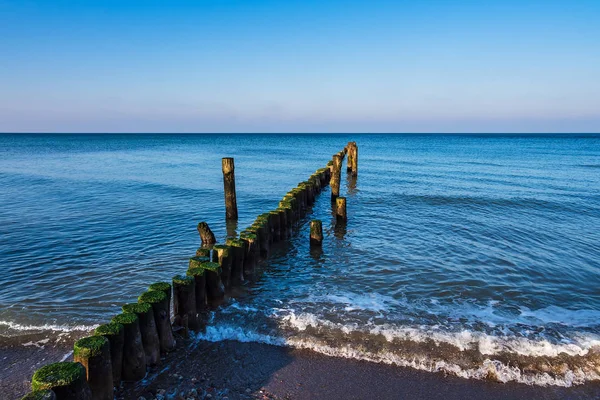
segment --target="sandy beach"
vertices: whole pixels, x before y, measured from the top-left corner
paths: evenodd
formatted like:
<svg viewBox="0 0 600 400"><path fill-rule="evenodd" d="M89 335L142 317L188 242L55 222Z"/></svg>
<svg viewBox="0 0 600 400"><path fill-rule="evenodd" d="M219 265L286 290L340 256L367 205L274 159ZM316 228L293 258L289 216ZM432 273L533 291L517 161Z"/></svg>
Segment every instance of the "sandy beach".
<svg viewBox="0 0 600 400"><path fill-rule="evenodd" d="M159 366L152 368L144 380L134 384L124 384L117 394L118 399L240 399L455 399L597 399L600 395L600 382L567 388L531 386L514 383L502 383L458 378L453 376L363 361L325 356L312 351L286 348L256 343L243 343L235 341L210 342L179 338L177 351L164 358ZM0 391L5 399L18 399L28 391L30 378L35 369L44 364L70 358L71 342L79 335L68 334L47 341L40 335L21 337L11 343L4 341L2 367L0 371Z"/></svg>

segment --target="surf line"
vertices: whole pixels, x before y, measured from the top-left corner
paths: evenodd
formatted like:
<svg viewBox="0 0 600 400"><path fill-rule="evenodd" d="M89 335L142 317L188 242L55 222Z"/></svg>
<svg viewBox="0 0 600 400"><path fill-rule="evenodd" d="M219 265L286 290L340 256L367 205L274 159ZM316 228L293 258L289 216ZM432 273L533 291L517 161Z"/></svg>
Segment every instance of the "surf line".
<svg viewBox="0 0 600 400"><path fill-rule="evenodd" d="M347 172L353 177L357 177L358 147L355 142L349 142L343 149L334 155L328 163L283 196L276 209L260 214L250 226L236 234L238 214L235 184L235 167L233 157L222 158L227 229L228 237L224 244L218 244L207 222L201 222L196 226L201 239L201 246L189 260L186 274L175 275L171 282L156 282L140 295L137 302L123 305L121 314L117 315L108 323L98 326L91 335L75 342L73 352L74 362L63 361L43 366L34 373L31 382L32 391L22 399L112 400L115 388L120 388L122 382L139 382L145 378L149 369L161 363L161 356L178 351L184 352L187 347L176 347L176 339L188 339L195 332L201 332L207 325L209 312L219 307L236 288L255 279L260 264L268 259L274 244L287 240L299 229L304 218L311 210L316 198L329 183L331 190L331 203L338 224L346 224L346 199L339 194L343 159L348 155ZM321 221L313 220L310 224L310 247L320 247L323 239Z"/></svg>

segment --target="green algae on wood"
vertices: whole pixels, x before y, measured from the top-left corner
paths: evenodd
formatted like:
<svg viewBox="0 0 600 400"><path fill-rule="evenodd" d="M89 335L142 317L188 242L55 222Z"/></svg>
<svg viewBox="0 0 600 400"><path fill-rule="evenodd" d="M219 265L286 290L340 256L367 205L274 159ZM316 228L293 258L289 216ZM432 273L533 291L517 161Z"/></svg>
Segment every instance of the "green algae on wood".
<svg viewBox="0 0 600 400"><path fill-rule="evenodd" d="M114 322L110 322L99 326L94 330L94 334L97 335L105 336L118 335L122 332L123 328L123 325L119 323Z"/></svg>
<svg viewBox="0 0 600 400"><path fill-rule="evenodd" d="M138 302L150 304L150 305L158 303L165 300L167 298L166 294L162 291L154 290L150 290L141 294L138 298Z"/></svg>
<svg viewBox="0 0 600 400"><path fill-rule="evenodd" d="M149 312L151 309L151 304L143 302L139 303L134 303L126 304L122 306L122 311L125 313L133 313L139 316L139 314Z"/></svg>
<svg viewBox="0 0 600 400"><path fill-rule="evenodd" d="M218 262L221 267L221 281L225 287L229 287L230 282L231 272L233 257L231 246L224 244L218 244L213 247L213 258L214 262Z"/></svg>
<svg viewBox="0 0 600 400"><path fill-rule="evenodd" d="M122 324L124 327L135 323L139 320L136 314L132 313L121 313L112 318L111 322Z"/></svg>
<svg viewBox="0 0 600 400"><path fill-rule="evenodd" d="M65 398L70 399L92 400L92 394L89 386L86 380L86 371L82 364L75 362L59 362L44 366L36 371L33 375L31 385L33 391L52 390L56 395L57 399Z"/></svg>
<svg viewBox="0 0 600 400"><path fill-rule="evenodd" d="M74 349L73 353L75 357L91 357L96 356L101 354L103 348L109 341L103 336L91 336L89 337L85 337L76 341L74 345Z"/></svg>
<svg viewBox="0 0 600 400"><path fill-rule="evenodd" d="M188 264L188 268L200 267L202 263L206 262L210 262L210 258L206 257L200 257L196 256L189 259Z"/></svg>

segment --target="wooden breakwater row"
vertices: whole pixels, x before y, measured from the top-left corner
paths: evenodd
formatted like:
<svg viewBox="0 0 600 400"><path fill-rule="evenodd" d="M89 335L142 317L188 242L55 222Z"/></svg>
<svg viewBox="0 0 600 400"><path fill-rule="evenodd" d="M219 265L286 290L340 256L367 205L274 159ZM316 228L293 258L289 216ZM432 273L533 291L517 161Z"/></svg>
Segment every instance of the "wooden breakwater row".
<svg viewBox="0 0 600 400"><path fill-rule="evenodd" d="M171 282L159 282L152 284L138 297L137 302L123 305L121 314L117 315L108 323L99 326L91 336L80 339L74 345L73 362L60 362L47 365L37 370L32 377L32 392L26 395L22 400L113 400L115 387L119 387L121 382L134 382L144 379L149 367L159 364L161 356L176 349L175 332L186 338L190 331L202 331L205 321L206 311L217 306L224 300L226 291L252 278L260 261L268 258L273 244L289 238L323 188L330 184L337 217L346 219L345 198L339 196L339 190L342 161L348 153L348 171L357 174L357 145L351 141L343 150L335 154L325 167L318 170L283 197L276 209L258 216L252 225L241 232L238 237L229 237L224 244L217 244L213 233L204 221L196 226L203 244L191 258L185 275L176 275ZM223 158L223 168L226 212L227 219L237 219L237 205L235 191L234 163L232 158ZM321 221L310 221L310 245L320 245L323 239ZM173 317L171 313L171 300L173 305Z"/></svg>

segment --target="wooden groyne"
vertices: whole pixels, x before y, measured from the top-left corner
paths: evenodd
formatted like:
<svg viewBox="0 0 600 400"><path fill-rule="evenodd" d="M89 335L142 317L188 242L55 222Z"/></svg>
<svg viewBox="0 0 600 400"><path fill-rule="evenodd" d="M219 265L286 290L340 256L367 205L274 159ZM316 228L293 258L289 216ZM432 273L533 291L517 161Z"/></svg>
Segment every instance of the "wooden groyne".
<svg viewBox="0 0 600 400"><path fill-rule="evenodd" d="M92 335L78 340L74 346L74 361L49 364L36 371L32 379L32 391L22 399L93 400L111 400L114 396L114 388L119 388L122 382L137 382L145 377L150 367L160 364L162 356L176 350L176 336L187 338L190 332L201 332L207 324L207 311L221 304L228 292L255 276L260 263L268 259L274 244L289 239L322 191L329 183L333 210L338 220L346 221L346 199L340 196L340 186L342 163L347 153L348 163L347 171L357 176L357 147L355 142L349 142L345 148L333 156L326 166L317 170L307 179L285 194L276 208L260 215L236 237L229 237L224 244L217 243L207 223L201 222L197 227L202 245L190 259L186 273L174 276L171 282L155 282L138 297L137 303L125 304L121 314L117 315L108 323L99 326ZM222 158L222 169L224 181L226 220L238 220L233 158ZM313 220L310 224L310 247L321 247L323 236L321 221ZM172 300L174 316L170 314Z"/></svg>

